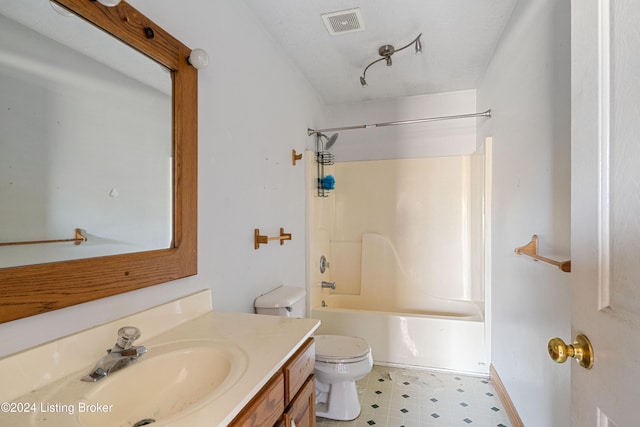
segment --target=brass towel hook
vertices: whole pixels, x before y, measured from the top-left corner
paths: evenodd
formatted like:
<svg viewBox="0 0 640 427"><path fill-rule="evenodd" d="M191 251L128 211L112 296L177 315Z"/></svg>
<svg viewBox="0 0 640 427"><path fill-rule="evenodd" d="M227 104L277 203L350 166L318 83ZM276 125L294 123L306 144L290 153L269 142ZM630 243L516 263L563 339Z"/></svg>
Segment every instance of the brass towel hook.
<svg viewBox="0 0 640 427"><path fill-rule="evenodd" d="M297 153L295 149L292 149L292 165L295 166L296 166L298 160L299 162L302 158L302 153Z"/></svg>

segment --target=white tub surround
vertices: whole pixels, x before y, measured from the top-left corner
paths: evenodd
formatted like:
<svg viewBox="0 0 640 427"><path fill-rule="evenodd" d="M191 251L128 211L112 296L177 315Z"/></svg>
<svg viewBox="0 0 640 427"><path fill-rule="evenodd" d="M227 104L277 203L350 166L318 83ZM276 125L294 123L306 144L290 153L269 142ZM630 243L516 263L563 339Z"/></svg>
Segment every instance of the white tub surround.
<svg viewBox="0 0 640 427"><path fill-rule="evenodd" d="M390 303L383 306L357 295L328 294L322 297L321 305L313 309L343 310L385 313L390 313L408 316L426 316L446 320L451 318L461 320L483 323L483 302L443 299L427 295L421 297L421 309L416 309Z"/></svg>
<svg viewBox="0 0 640 427"><path fill-rule="evenodd" d="M484 333L485 323L479 320L478 314L469 313L468 316L450 316L398 313L366 310L358 310L334 307L328 302L328 307L312 307L312 317L321 321L322 325L318 330L318 334L329 334L350 335L364 338L371 345L374 364L418 368L426 368L484 375L488 374L489 366L486 356Z"/></svg>
<svg viewBox="0 0 640 427"><path fill-rule="evenodd" d="M407 298L411 304L419 306L420 300L416 290L447 299L483 300L483 288L478 261L482 256L477 246L482 242L481 220L482 216L481 189L473 183L482 180L482 171L479 165L479 156L454 156L448 157L352 162L339 162L334 165L335 170L336 188L329 200L315 199L316 204L331 204L328 222L330 251L326 255L330 264L331 281L336 281L338 293L359 293L359 287L383 273L385 281L380 285L395 287L395 296ZM382 262L386 268L378 267Z"/></svg>
<svg viewBox="0 0 640 427"><path fill-rule="evenodd" d="M136 326L143 332L136 344L145 346L149 351L134 364L142 364L156 349L184 342L215 342L217 346L223 343L240 350L246 360L246 366L236 382L225 387L224 392L195 403L177 415L158 420L152 425L226 426L308 338L312 335L319 325L317 320L285 318L242 313L212 312L211 291L203 291L188 297L130 316L0 359L0 376L3 380L3 386L0 390L0 402L18 402L32 404L35 410L28 413L12 413L0 412L0 424L5 427L30 425L70 427L79 426L81 401L77 393L90 394L92 390L108 382L109 376L95 383L79 381L114 342L119 328L126 325ZM132 365L110 375L127 375L127 368L132 376L136 366ZM68 400L64 399L66 389L73 390ZM60 385L74 384L61 391ZM56 396L56 401L48 401L49 396ZM109 402L81 402L104 404Z"/></svg>
<svg viewBox="0 0 640 427"><path fill-rule="evenodd" d="M321 320L322 324L318 333L356 336L364 338L372 348L374 362L380 364L437 369L486 375L489 368L485 339L484 304L478 301L434 297L426 289L430 286L413 281L401 264L396 249L384 236L373 233L363 233L359 254L361 269L357 288L353 294L342 293L343 285L349 283L348 276L342 276L344 281L336 279L337 290L317 289L313 294L311 317ZM340 264L340 256L335 263Z"/></svg>
<svg viewBox="0 0 640 427"><path fill-rule="evenodd" d="M436 297L429 292L432 288L446 288L450 281L441 277L425 278L424 283L413 279L401 263L396 249L386 236L375 233L362 233L361 242L357 243L360 272L355 291L350 285L349 276L342 276L336 267L344 263L343 259L350 259L346 249L338 252L331 276L336 283L336 290L322 289L320 294L316 293L313 305L318 307L323 299L333 307L413 314L424 314L457 317L469 317L481 321L483 317L483 303L462 298L464 293L456 294L457 298Z"/></svg>

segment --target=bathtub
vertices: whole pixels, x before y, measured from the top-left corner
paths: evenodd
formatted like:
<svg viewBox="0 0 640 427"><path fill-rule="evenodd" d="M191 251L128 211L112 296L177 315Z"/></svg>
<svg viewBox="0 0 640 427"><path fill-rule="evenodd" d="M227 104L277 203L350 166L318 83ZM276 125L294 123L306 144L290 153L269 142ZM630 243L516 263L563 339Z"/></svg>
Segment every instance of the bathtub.
<svg viewBox="0 0 640 427"><path fill-rule="evenodd" d="M362 307L362 299L357 296L333 294L321 296L325 306L319 305L311 308L311 317L322 322L316 334L337 334L363 337L372 348L374 364L414 368L425 368L486 375L489 369L485 344L485 327L481 304L469 301L432 299L432 304L427 304L425 310L398 310L388 311L376 310L376 306Z"/></svg>

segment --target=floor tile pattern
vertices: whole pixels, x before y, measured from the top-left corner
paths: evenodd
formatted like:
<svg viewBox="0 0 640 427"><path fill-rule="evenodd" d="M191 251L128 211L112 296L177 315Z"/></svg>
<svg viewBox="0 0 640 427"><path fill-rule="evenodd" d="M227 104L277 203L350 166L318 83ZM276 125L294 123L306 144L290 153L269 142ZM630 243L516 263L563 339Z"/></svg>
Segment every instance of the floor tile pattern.
<svg viewBox="0 0 640 427"><path fill-rule="evenodd" d="M317 417L317 427L358 427L362 426L397 427L512 427L502 405L488 379L451 373L422 370L410 370L376 365L368 376L356 383L362 408L362 412L356 420L340 422Z"/></svg>

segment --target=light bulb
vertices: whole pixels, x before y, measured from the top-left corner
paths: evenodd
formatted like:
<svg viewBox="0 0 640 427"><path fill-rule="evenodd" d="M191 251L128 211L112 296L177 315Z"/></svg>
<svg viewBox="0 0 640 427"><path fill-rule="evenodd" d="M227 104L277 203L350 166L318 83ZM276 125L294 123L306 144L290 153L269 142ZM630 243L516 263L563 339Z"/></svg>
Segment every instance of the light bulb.
<svg viewBox="0 0 640 427"><path fill-rule="evenodd" d="M195 69L202 69L208 66L209 59L208 55L205 50L198 48L192 50L188 58L187 59L188 63L192 65Z"/></svg>
<svg viewBox="0 0 640 427"><path fill-rule="evenodd" d="M56 3L50 0L50 4L55 11L61 15L66 17L70 17L75 16L72 12Z"/></svg>
<svg viewBox="0 0 640 427"><path fill-rule="evenodd" d="M113 7L117 6L120 2L122 0L97 0L99 3L107 7Z"/></svg>

